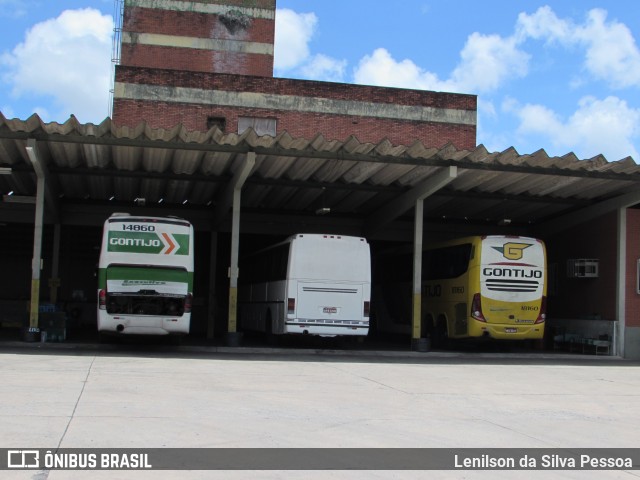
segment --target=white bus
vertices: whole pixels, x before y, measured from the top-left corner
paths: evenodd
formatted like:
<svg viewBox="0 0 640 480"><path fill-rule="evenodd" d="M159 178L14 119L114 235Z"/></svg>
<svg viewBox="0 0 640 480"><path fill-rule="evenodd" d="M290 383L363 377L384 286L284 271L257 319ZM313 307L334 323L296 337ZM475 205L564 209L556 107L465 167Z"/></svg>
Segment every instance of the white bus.
<svg viewBox="0 0 640 480"><path fill-rule="evenodd" d="M98 301L97 324L99 333L139 334L150 335L189 334L192 299L194 262L193 227L189 222L180 218L143 217L117 213L108 218L104 226L98 273Z"/></svg>
<svg viewBox="0 0 640 480"><path fill-rule="evenodd" d="M335 235L313 234L297 234L280 243L242 259L240 267L239 286L239 299L240 324L243 330L263 332L268 335L275 334L304 334L330 337L339 336L364 336L368 334L371 284L371 264L369 243L363 238Z"/></svg>

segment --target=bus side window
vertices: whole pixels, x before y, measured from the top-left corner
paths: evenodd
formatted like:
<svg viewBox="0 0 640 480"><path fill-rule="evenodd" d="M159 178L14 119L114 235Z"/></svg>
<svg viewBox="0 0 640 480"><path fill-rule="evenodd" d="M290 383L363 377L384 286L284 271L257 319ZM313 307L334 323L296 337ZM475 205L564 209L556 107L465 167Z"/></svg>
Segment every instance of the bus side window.
<svg viewBox="0 0 640 480"><path fill-rule="evenodd" d="M472 247L470 243L455 246L436 249L426 251L423 256L423 279L430 280L455 278L464 274L468 269Z"/></svg>
<svg viewBox="0 0 640 480"><path fill-rule="evenodd" d="M271 281L282 280L286 279L287 273L287 267L289 252L289 248L290 244L288 243L276 248L272 250L272 260L273 262L269 280Z"/></svg>
<svg viewBox="0 0 640 480"><path fill-rule="evenodd" d="M267 250L261 253L250 255L242 259L240 267L242 274L238 280L243 284L262 283L285 279L287 271L287 264L289 252L289 243Z"/></svg>

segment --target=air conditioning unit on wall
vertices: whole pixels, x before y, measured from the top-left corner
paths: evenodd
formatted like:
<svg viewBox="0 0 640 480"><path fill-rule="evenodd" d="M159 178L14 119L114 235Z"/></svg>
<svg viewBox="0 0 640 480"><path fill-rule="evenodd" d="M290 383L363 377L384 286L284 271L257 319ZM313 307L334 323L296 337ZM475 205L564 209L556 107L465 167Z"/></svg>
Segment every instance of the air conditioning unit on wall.
<svg viewBox="0 0 640 480"><path fill-rule="evenodd" d="M597 278L599 275L599 259L569 259L567 262L567 278Z"/></svg>

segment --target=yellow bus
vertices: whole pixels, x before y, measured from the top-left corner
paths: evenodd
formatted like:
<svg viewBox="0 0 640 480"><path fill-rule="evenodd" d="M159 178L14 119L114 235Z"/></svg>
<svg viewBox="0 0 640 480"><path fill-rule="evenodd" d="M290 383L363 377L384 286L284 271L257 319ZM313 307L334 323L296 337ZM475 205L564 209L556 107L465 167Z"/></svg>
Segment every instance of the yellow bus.
<svg viewBox="0 0 640 480"><path fill-rule="evenodd" d="M488 337L501 340L522 340L539 339L543 338L546 315L546 250L543 241L533 238L513 236L476 236L455 240L426 249L423 254L422 311L423 327L436 345L444 343L447 338Z"/></svg>
<svg viewBox="0 0 640 480"><path fill-rule="evenodd" d="M445 242L426 247L423 252L422 275L421 334L430 338L433 346L443 346L449 338L456 339L485 337L500 340L529 340L543 338L546 314L546 251L544 243L538 239L514 236L472 236ZM372 298L372 310L376 332L387 334L411 334L411 303L412 254L404 249L404 253L388 252L377 257Z"/></svg>

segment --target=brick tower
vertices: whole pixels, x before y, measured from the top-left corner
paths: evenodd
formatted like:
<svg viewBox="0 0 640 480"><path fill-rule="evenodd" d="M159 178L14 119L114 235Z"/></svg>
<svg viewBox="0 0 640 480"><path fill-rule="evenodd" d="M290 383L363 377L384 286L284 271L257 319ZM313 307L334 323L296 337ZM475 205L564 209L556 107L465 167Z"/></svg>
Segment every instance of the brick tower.
<svg viewBox="0 0 640 480"><path fill-rule="evenodd" d="M118 0L124 2L120 62L115 72L112 120L119 125L137 126L142 121L152 128L170 129L180 124L189 130L202 131L218 128L225 133L242 133L252 127L258 135L276 135L286 131L293 137L313 138L320 133L327 139L344 140L353 135L361 142L377 143L385 139L395 145L409 145L418 140L427 146L440 148L449 142L459 149L474 149L476 140L477 98L472 95L279 78L273 78L276 0Z"/></svg>
<svg viewBox="0 0 640 480"><path fill-rule="evenodd" d="M275 0L124 0L120 65L125 66L155 68L208 73L221 73L269 77L273 77L273 61L275 22Z"/></svg>

